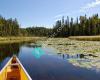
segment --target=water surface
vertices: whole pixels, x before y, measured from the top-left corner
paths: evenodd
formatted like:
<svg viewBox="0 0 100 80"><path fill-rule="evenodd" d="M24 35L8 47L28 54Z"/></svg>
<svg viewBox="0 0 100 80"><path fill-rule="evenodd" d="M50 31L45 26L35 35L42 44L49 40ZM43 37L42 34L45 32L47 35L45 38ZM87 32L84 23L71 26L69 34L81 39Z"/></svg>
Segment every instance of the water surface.
<svg viewBox="0 0 100 80"><path fill-rule="evenodd" d="M53 50L55 49L47 48L37 47L29 46L29 44L22 44L18 43L14 43L12 44L4 44L0 45L0 70L1 70L10 58L11 58L13 54L17 55L17 56L20 60L23 65L33 80L100 80L100 72L96 72L95 70L85 68L77 67L68 62L69 59L78 58L83 58L85 57L81 55L71 56L70 56L66 54L57 53Z"/></svg>

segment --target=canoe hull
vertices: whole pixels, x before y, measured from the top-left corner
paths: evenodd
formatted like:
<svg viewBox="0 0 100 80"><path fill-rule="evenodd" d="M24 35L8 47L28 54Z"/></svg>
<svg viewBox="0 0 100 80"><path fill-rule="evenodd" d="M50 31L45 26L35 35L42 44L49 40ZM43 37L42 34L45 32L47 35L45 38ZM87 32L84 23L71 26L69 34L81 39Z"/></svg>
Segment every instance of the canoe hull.
<svg viewBox="0 0 100 80"><path fill-rule="evenodd" d="M16 57L17 62L19 63L20 71L20 80L32 80L32 79L27 72L23 66L18 58ZM0 72L0 80L7 80L6 76L7 78L7 66L8 68L10 64L11 66L11 62L13 58L13 56L7 63L4 67Z"/></svg>

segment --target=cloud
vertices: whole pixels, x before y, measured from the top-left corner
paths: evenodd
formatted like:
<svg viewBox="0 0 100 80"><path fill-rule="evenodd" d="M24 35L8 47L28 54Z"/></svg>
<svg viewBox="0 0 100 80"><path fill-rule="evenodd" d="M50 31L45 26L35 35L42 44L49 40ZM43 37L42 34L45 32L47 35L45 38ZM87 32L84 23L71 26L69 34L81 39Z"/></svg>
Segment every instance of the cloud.
<svg viewBox="0 0 100 80"><path fill-rule="evenodd" d="M54 19L59 20L57 19L61 19L64 15L64 17L71 16L74 14L78 14L80 12L76 10L74 11L68 13L68 12L61 13L63 14L59 14L55 16L54 15Z"/></svg>
<svg viewBox="0 0 100 80"><path fill-rule="evenodd" d="M82 7L81 7L80 11L83 12L86 10L91 9L89 8L93 8L99 5L100 5L100 0L96 0L92 2L87 4L86 6Z"/></svg>
<svg viewBox="0 0 100 80"><path fill-rule="evenodd" d="M57 15L53 18L57 19L62 17L63 15L64 14L60 14L58 15Z"/></svg>

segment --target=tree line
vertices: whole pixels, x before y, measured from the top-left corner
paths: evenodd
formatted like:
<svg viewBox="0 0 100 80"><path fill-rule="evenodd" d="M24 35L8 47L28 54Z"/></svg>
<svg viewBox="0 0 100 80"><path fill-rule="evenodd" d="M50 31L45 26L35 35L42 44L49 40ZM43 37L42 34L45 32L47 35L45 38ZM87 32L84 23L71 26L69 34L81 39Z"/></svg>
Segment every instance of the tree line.
<svg viewBox="0 0 100 80"><path fill-rule="evenodd" d="M0 16L0 36L15 36L19 35L19 25L17 19L15 19L13 20L12 18L8 19L3 18L5 17Z"/></svg>
<svg viewBox="0 0 100 80"><path fill-rule="evenodd" d="M5 36L38 36L42 37L45 36L49 36L49 37L55 33L56 34L52 37L61 37L76 36L85 36L96 35L100 35L100 19L98 15L99 14L96 14L91 17L87 17L86 15L84 16L80 16L79 18L77 17L75 21L72 17L71 20L67 15L67 19L64 19L64 17L62 17L62 20L58 20L55 24L53 28L38 27L34 27L33 25L33 27L21 28L17 20L18 19L11 19L13 18L7 19L3 18L5 17L0 16L0 36L4 37Z"/></svg>
<svg viewBox="0 0 100 80"><path fill-rule="evenodd" d="M87 36L96 35L100 35L100 19L98 15L99 14L97 14L93 15L93 16L88 18L85 14L85 16L80 16L78 19L77 17L75 21L73 18L69 19L68 15L66 20L65 18L64 20L64 17L62 17L62 20L58 20L53 28L53 34L55 32L56 33L55 37L61 37L76 36ZM58 28L59 30L60 31L57 30Z"/></svg>
<svg viewBox="0 0 100 80"><path fill-rule="evenodd" d="M21 30L21 35L24 36L35 36L44 37L50 35L48 34L52 32L52 29L43 27L36 27L32 26L34 27L21 28L20 32Z"/></svg>
<svg viewBox="0 0 100 80"><path fill-rule="evenodd" d="M43 27L33 27L35 26L26 28L21 28L17 20L18 19L11 19L13 18L7 19L3 18L5 17L0 16L0 35L1 37L12 36L48 36L48 33L50 33L52 29L47 28Z"/></svg>

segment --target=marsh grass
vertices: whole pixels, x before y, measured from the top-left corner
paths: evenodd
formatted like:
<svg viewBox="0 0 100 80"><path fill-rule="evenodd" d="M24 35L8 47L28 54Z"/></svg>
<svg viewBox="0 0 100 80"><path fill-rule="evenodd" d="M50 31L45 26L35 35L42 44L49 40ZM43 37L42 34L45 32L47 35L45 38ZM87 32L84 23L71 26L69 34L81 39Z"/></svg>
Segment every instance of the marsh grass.
<svg viewBox="0 0 100 80"><path fill-rule="evenodd" d="M20 42L28 42L31 41L29 42L34 42L38 40L40 38L38 37L0 37L0 44L5 43L13 43L17 42L15 43Z"/></svg>
<svg viewBox="0 0 100 80"><path fill-rule="evenodd" d="M100 36L72 36L68 38L70 39L83 41L100 41Z"/></svg>

